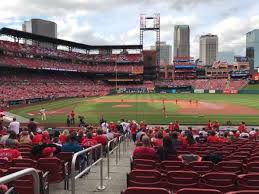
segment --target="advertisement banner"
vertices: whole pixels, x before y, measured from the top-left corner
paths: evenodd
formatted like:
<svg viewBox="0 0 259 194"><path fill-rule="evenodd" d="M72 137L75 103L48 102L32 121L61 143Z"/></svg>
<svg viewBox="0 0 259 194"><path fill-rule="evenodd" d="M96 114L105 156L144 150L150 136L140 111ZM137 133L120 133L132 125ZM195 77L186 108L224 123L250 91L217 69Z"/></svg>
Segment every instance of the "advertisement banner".
<svg viewBox="0 0 259 194"><path fill-rule="evenodd" d="M204 89L196 89L195 88L194 93L204 93Z"/></svg>
<svg viewBox="0 0 259 194"><path fill-rule="evenodd" d="M209 90L209 93L214 94L217 92L214 90Z"/></svg>
<svg viewBox="0 0 259 194"><path fill-rule="evenodd" d="M238 90L231 90L227 89L229 90L223 90L223 93L226 94L237 94L238 92Z"/></svg>

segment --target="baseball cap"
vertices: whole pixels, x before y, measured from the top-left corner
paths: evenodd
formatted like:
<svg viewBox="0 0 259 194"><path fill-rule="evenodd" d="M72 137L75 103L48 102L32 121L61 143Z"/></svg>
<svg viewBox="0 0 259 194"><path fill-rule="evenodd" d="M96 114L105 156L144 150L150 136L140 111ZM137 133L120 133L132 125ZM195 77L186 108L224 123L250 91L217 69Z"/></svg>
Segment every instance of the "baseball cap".
<svg viewBox="0 0 259 194"><path fill-rule="evenodd" d="M37 130L37 133L42 133L42 131L39 127Z"/></svg>
<svg viewBox="0 0 259 194"><path fill-rule="evenodd" d="M42 154L44 157L47 157L51 155L52 152L53 154L56 150L56 148L54 147L47 147L43 149Z"/></svg>

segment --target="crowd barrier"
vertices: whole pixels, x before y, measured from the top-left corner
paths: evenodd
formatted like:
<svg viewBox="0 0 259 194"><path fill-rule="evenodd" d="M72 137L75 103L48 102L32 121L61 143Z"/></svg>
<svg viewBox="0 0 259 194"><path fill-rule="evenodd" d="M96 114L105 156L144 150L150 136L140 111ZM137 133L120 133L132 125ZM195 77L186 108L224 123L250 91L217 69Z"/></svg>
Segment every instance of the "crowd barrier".
<svg viewBox="0 0 259 194"><path fill-rule="evenodd" d="M22 170L11 174L0 178L0 184L5 184L18 179L27 175L32 175L33 181L33 193L36 194L40 194L40 182L38 172L33 168L29 168Z"/></svg>

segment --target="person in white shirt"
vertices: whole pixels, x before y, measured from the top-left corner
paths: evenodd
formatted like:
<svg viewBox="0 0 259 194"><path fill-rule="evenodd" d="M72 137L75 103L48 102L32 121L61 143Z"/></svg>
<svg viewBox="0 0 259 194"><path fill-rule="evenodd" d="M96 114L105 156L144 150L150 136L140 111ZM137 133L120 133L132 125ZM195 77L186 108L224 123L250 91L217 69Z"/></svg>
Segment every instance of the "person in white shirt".
<svg viewBox="0 0 259 194"><path fill-rule="evenodd" d="M18 121L17 122L15 117L14 116L13 120L9 125L9 129L10 131L14 131L16 134L17 136L19 133L20 127L20 123Z"/></svg>
<svg viewBox="0 0 259 194"><path fill-rule="evenodd" d="M44 121L42 120L46 120L46 112L45 108L41 108L40 112L41 116L41 120Z"/></svg>
<svg viewBox="0 0 259 194"><path fill-rule="evenodd" d="M104 121L101 125L101 127L103 131L104 132L108 133L108 124L106 120L104 120Z"/></svg>

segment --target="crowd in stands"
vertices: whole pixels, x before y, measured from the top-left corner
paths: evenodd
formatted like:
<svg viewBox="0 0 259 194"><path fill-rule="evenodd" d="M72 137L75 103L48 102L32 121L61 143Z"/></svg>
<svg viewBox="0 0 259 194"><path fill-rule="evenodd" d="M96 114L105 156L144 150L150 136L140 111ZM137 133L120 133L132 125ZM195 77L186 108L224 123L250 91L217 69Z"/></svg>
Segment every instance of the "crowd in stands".
<svg viewBox="0 0 259 194"><path fill-rule="evenodd" d="M195 89L215 90L238 90L242 88L249 83L248 82L247 80L238 80L218 79L195 79L193 80L186 80L162 81L157 82L156 85L165 86L177 87L182 86L191 86Z"/></svg>
<svg viewBox="0 0 259 194"><path fill-rule="evenodd" d="M93 81L89 79L80 76L71 78L67 76L63 75L54 75L50 74L46 75L33 74L11 73L9 74L0 74L0 101L22 100L38 98L52 98L71 97L94 96L103 96L108 94L110 90L110 86L102 81Z"/></svg>
<svg viewBox="0 0 259 194"><path fill-rule="evenodd" d="M142 59L142 54L130 54L126 53L118 54L107 55L97 54L91 54L91 55L78 52L68 51L57 49L49 48L45 48L27 44L23 44L15 42L0 40L0 49L13 52L27 54L31 55L55 57L59 58L72 59L76 59L91 62L89 61L98 62L104 62L111 61L119 63L131 62L135 63L139 63Z"/></svg>
<svg viewBox="0 0 259 194"><path fill-rule="evenodd" d="M48 70L53 69L51 70L68 71L84 72L101 73L112 73L116 72L125 73L139 72L143 72L143 67L130 64L131 65L122 65L100 64L86 64L70 63L62 62L54 60L44 60L33 58L24 58L9 56L0 55L0 64L6 66L6 65L19 68L20 67L31 69L43 69Z"/></svg>

